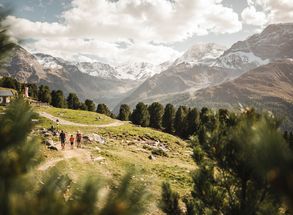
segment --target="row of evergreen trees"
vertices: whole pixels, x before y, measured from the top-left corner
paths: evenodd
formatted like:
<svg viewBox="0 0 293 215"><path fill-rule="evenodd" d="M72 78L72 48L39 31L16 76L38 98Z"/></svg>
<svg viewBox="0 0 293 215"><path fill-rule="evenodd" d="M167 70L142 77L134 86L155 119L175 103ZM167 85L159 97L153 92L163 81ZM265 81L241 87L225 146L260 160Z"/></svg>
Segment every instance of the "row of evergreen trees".
<svg viewBox="0 0 293 215"><path fill-rule="evenodd" d="M234 112L230 112L226 109L219 109L217 112L204 106L200 111L196 108L192 108L185 106L180 106L176 109L172 104L168 104L164 107L161 103L155 102L150 105L149 106L141 102L136 105L136 106L132 113L129 106L125 104L121 105L120 108L119 114L117 118L123 121L131 121L135 124L144 127L150 127L161 130L168 133L176 135L182 138L186 139L193 135L197 135L200 141L203 141L204 135L207 129L211 130L217 125L217 121L227 123L228 125L232 125L237 116ZM293 150L293 135L292 131L285 131L283 135L285 139Z"/></svg>

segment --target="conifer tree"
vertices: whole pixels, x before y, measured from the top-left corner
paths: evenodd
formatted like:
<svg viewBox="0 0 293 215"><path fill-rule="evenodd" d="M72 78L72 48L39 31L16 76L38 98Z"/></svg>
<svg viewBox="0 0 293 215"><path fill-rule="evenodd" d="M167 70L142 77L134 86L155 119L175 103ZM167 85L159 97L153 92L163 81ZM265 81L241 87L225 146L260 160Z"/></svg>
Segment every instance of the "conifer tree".
<svg viewBox="0 0 293 215"><path fill-rule="evenodd" d="M165 132L169 133L173 133L174 129L174 123L175 113L175 109L173 105L172 104L168 104L165 106L164 113L162 119L162 125L165 129Z"/></svg>
<svg viewBox="0 0 293 215"><path fill-rule="evenodd" d="M1 80L0 85L1 83L1 87L14 89L19 92L21 92L21 88L22 88L21 84L14 78L8 77L3 77Z"/></svg>
<svg viewBox="0 0 293 215"><path fill-rule="evenodd" d="M96 111L98 113L103 114L110 117L115 118L114 116L109 109L106 104L98 104Z"/></svg>
<svg viewBox="0 0 293 215"><path fill-rule="evenodd" d="M162 117L164 112L164 108L163 107L160 103L156 102L153 102L148 108L149 113L150 117L150 124L149 126L153 128L160 129L161 129L162 125Z"/></svg>
<svg viewBox="0 0 293 215"><path fill-rule="evenodd" d="M150 116L148 110L147 105L146 105L142 102L141 102L137 104L135 109L134 110L132 114L131 121L132 119L133 124L139 125L143 127L145 127L149 126Z"/></svg>
<svg viewBox="0 0 293 215"><path fill-rule="evenodd" d="M120 120L125 121L129 121L131 116L131 111L130 107L126 104L122 104L120 107L118 118Z"/></svg>
<svg viewBox="0 0 293 215"><path fill-rule="evenodd" d="M38 95L38 99L41 103L42 102L50 104L52 99L50 89L48 86L40 85L42 86L39 86Z"/></svg>
<svg viewBox="0 0 293 215"><path fill-rule="evenodd" d="M84 104L86 105L86 110L91 111L95 111L96 108L94 102L92 100L86 99Z"/></svg>
<svg viewBox="0 0 293 215"><path fill-rule="evenodd" d="M180 137L184 137L184 133L186 128L186 116L188 112L188 108L185 106L180 106L177 110L175 117L174 123L175 133Z"/></svg>
<svg viewBox="0 0 293 215"><path fill-rule="evenodd" d="M59 90L55 91L54 89L51 93L51 97L52 97L51 101L51 105L58 108L62 108L66 107L65 97L64 99L63 91Z"/></svg>
<svg viewBox="0 0 293 215"><path fill-rule="evenodd" d="M69 93L69 94L66 100L67 102L67 107L70 109L78 110L80 106L80 102L79 99L75 93Z"/></svg>
<svg viewBox="0 0 293 215"><path fill-rule="evenodd" d="M179 205L179 195L177 192L173 192L169 183L163 183L162 186L162 193L161 200L159 206L163 212L169 215L183 215L183 211L181 209Z"/></svg>
<svg viewBox="0 0 293 215"><path fill-rule="evenodd" d="M82 110L88 111L88 108L86 104L82 102L80 102L79 109Z"/></svg>
<svg viewBox="0 0 293 215"><path fill-rule="evenodd" d="M199 128L200 121L199 116L199 114L196 108L192 108L194 109L190 110L186 117L186 128L185 137L187 138L192 135L195 135L195 132L197 132Z"/></svg>

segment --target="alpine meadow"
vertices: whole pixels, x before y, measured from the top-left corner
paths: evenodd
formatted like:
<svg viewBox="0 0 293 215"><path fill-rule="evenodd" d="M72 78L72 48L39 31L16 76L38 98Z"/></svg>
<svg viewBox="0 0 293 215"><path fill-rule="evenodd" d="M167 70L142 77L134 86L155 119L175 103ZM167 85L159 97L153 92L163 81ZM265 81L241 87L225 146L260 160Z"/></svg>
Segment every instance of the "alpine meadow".
<svg viewBox="0 0 293 215"><path fill-rule="evenodd" d="M22 0L0 0L0 215L289 215L293 213L293 1L286 0Z"/></svg>

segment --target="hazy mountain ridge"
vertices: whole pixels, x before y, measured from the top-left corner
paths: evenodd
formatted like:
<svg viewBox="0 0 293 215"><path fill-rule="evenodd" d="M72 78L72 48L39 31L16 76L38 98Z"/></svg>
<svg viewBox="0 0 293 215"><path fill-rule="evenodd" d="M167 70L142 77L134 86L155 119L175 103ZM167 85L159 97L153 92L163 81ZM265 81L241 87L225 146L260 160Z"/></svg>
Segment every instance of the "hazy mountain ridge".
<svg viewBox="0 0 293 215"><path fill-rule="evenodd" d="M106 79L134 80L138 80L142 81L153 76L153 75L157 74L166 69L170 66L167 62L159 65L154 65L149 63L143 62L135 62L127 63L115 66L105 63L94 61L90 62L76 61L68 61L45 54L39 53L34 54L37 58L40 64L41 64L47 69L51 69L49 68L55 69L57 65L56 62L56 58L64 64L73 65L75 66L82 72L89 75Z"/></svg>
<svg viewBox="0 0 293 215"><path fill-rule="evenodd" d="M38 54L34 56L18 45L14 50L11 57L8 61L6 68L1 70L1 75L13 77L22 82L27 83L35 83L39 85L42 84L48 85L52 89L59 89L64 91L65 95L71 92L75 93L83 100L88 98L93 100L97 103L107 103L111 107L115 106L121 99L130 93L132 89L138 86L141 82L135 81L114 79L107 79L99 77L95 77L81 72L77 66L62 59L43 54Z"/></svg>

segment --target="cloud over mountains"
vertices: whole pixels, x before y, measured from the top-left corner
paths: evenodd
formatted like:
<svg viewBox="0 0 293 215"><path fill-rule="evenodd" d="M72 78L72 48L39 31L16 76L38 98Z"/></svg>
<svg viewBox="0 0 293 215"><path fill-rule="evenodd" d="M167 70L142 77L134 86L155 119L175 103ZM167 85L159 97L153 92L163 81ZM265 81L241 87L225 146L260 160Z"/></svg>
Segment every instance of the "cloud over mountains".
<svg viewBox="0 0 293 215"><path fill-rule="evenodd" d="M25 45L30 51L36 51L69 58L75 54L88 55L100 60L111 61L107 63L124 63L128 61L144 61L154 63L159 63L179 56L181 52L171 47L172 44L184 41L196 35L221 34L231 34L242 30L242 22L246 24L263 26L270 22L283 22L293 17L292 12L293 3L289 0L248 0L247 6L241 14L242 20L240 20L240 15L231 7L224 6L225 0L131 0L112 1L108 0L72 0L70 6L63 11L58 22L50 22L32 21L28 19L11 16L7 18L7 23L11 25L11 33L15 38L30 39Z"/></svg>

